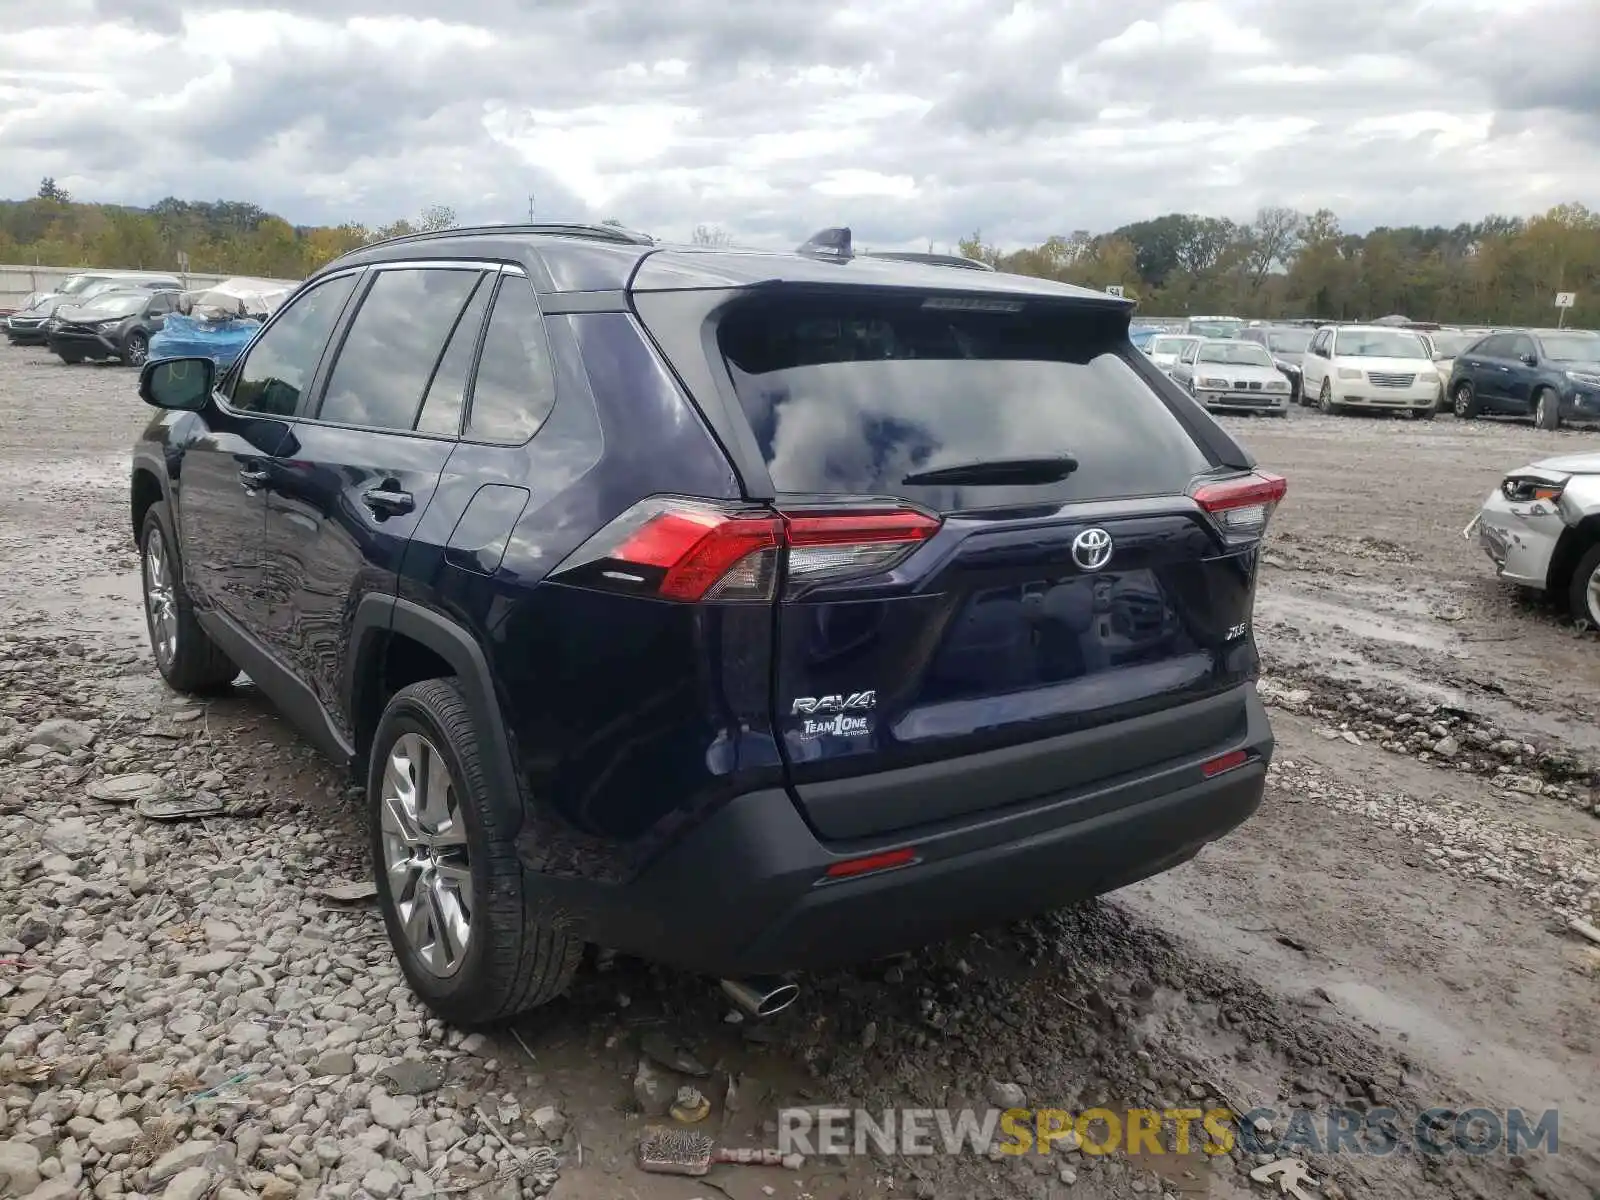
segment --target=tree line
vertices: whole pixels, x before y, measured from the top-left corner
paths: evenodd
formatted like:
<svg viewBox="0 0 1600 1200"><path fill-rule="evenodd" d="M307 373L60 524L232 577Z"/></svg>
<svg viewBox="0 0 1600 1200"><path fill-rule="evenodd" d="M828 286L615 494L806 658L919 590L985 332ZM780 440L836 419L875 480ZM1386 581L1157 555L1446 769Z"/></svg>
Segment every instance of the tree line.
<svg viewBox="0 0 1600 1200"><path fill-rule="evenodd" d="M0 262L65 267L83 266L176 271L184 266L191 272L301 279L334 258L375 240L456 225L455 211L445 206L428 207L415 220L404 218L374 228L352 222L335 226L295 226L251 203L234 201L195 202L169 197L146 209L76 201L51 178L45 178L36 196L25 201L0 201Z"/></svg>
<svg viewBox="0 0 1600 1200"><path fill-rule="evenodd" d="M1346 233L1331 210L1304 213L1281 207L1263 208L1250 223L1193 214L1168 214L1095 235L1083 229L1024 249L1004 251L975 234L960 243L960 252L1006 270L1099 288L1120 286L1150 315L1228 313L1251 317L1374 318L1392 313L1447 322L1526 325L1553 324L1556 292L1579 294L1568 323L1595 326L1600 308L1600 214L1574 202L1528 218L1495 216L1453 227L1379 227L1365 234ZM378 239L455 225L454 210L440 205L385 225L295 226L249 202L198 202L167 198L146 209L76 202L51 178L44 179L35 198L0 202L0 262L177 270L185 257L190 271L300 279L345 252ZM719 228L701 225L691 237L699 245L726 245L729 236Z"/></svg>
<svg viewBox="0 0 1600 1200"><path fill-rule="evenodd" d="M1446 323L1540 326L1556 324L1555 296L1561 291L1579 294L1567 324L1600 326L1600 214L1574 202L1528 218L1495 216L1453 227L1379 227L1366 234L1346 233L1329 209L1307 214L1283 207L1263 208L1249 224L1193 214L1169 214L1096 235L1085 231L1050 238L1040 245L1007 252L988 244L978 232L960 242L960 252L1004 270L1099 288L1119 285L1149 315L1229 314L1263 318L1371 319L1395 313Z"/></svg>

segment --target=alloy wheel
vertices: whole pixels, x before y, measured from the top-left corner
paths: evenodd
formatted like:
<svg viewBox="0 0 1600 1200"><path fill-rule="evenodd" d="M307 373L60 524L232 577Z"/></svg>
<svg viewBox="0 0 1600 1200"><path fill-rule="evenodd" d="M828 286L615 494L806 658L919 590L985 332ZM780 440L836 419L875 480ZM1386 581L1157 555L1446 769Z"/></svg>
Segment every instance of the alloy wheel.
<svg viewBox="0 0 1600 1200"><path fill-rule="evenodd" d="M161 527L153 522L147 536L144 557L144 577L146 608L153 650L161 667L169 667L177 655L178 623L174 585Z"/></svg>
<svg viewBox="0 0 1600 1200"><path fill-rule="evenodd" d="M148 341L141 335L136 333L130 336L127 345L127 357L130 365L137 367L144 365L148 358Z"/></svg>
<svg viewBox="0 0 1600 1200"><path fill-rule="evenodd" d="M447 764L437 748L422 734L407 732L397 739L390 752L383 777L380 816L384 868L394 909L408 945L424 969L441 979L455 975L465 961L472 933L473 893L467 838L458 792Z"/></svg>
<svg viewBox="0 0 1600 1200"><path fill-rule="evenodd" d="M1591 574L1584 593L1590 624L1600 630L1600 565L1597 565Z"/></svg>
<svg viewBox="0 0 1600 1200"><path fill-rule="evenodd" d="M1453 412L1459 418L1465 418L1470 405L1470 389L1466 384L1457 389L1453 398Z"/></svg>

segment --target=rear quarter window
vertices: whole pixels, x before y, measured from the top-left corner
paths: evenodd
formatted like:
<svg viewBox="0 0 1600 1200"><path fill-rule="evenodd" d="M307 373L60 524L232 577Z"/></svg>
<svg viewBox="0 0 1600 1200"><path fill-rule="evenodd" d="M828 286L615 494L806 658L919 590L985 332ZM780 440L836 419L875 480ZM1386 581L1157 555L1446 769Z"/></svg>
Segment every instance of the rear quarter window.
<svg viewBox="0 0 1600 1200"><path fill-rule="evenodd" d="M1024 305L1019 312L966 311L924 307L922 296L905 302L841 298L748 301L724 317L718 331L720 347L776 489L781 492L897 496L946 511L1025 504L1180 493L1213 464L1168 407L1131 365L1123 315L1087 307ZM1071 453L1080 465L1065 481L1040 485L924 486L903 484L906 475L965 462Z"/></svg>

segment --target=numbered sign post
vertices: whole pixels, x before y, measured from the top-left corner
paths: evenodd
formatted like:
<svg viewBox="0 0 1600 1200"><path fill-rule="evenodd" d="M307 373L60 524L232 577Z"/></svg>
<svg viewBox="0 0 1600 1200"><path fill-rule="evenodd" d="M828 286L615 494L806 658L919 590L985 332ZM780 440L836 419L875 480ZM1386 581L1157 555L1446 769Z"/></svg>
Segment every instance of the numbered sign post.
<svg viewBox="0 0 1600 1200"><path fill-rule="evenodd" d="M1575 306L1577 292L1558 292L1555 296L1555 305L1558 309L1558 328L1564 328L1564 320L1566 311Z"/></svg>

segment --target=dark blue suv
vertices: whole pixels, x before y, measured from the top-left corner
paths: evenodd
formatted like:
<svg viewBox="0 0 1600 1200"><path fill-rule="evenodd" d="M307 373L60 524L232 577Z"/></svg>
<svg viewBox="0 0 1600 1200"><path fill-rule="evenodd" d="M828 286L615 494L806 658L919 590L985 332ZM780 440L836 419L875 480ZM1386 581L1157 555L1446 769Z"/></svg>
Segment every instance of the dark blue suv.
<svg viewBox="0 0 1600 1200"><path fill-rule="evenodd" d="M509 1018L560 993L589 943L720 976L748 1008L772 1010L795 993L774 974L856 962L1092 896L1184 861L1256 810L1273 742L1259 699L1251 618L1260 540L1284 488L1130 344L1128 302L1045 280L880 259L664 247L614 227L504 226L425 234L373 245L336 261L300 288L220 379L207 358L165 359L145 367L140 393L162 410L134 449L131 497L152 643L161 674L179 691L210 692L244 672L329 754L365 775L376 883L389 934L411 985L437 1013L468 1026Z"/></svg>

